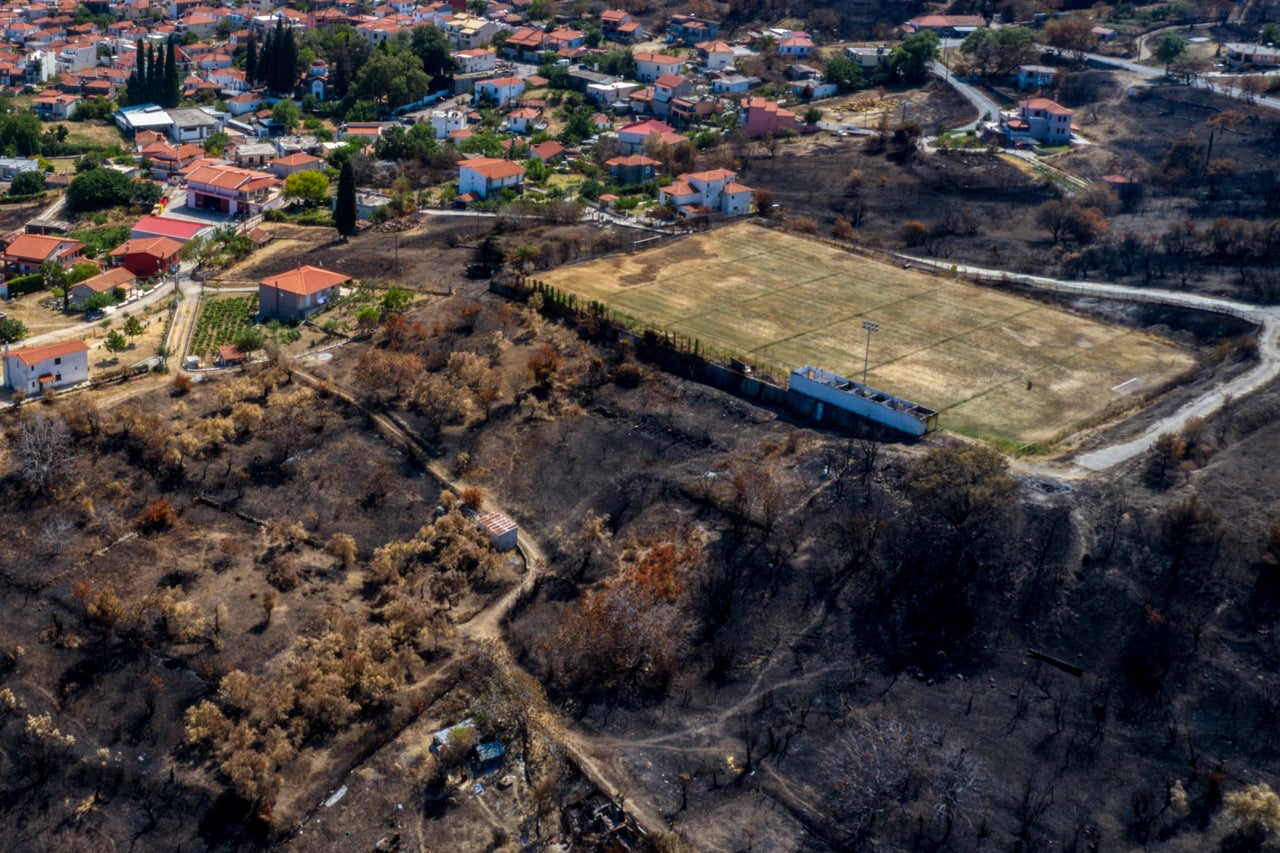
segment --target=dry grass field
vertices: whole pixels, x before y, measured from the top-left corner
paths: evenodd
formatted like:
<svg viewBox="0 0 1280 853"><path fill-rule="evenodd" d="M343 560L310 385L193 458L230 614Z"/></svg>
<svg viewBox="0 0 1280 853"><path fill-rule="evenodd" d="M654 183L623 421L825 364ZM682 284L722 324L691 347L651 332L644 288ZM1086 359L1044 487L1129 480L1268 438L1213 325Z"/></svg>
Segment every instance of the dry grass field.
<svg viewBox="0 0 1280 853"><path fill-rule="evenodd" d="M1192 354L1164 339L1082 317L1046 305L965 283L855 256L822 243L744 223L639 253L556 270L542 277L547 284L604 303L633 321L689 336L709 347L765 364L777 373L810 363L860 379L866 342L862 320L872 320L881 327L871 342L868 384L939 410L943 429L1014 444L1054 441L1107 414L1112 387L1135 378L1129 389L1157 387L1194 366Z"/></svg>

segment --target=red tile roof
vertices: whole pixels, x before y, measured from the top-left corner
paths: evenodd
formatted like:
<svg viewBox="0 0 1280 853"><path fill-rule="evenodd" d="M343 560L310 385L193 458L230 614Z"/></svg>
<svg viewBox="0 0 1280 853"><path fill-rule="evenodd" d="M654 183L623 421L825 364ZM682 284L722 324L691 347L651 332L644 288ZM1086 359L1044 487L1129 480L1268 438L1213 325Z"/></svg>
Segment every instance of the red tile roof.
<svg viewBox="0 0 1280 853"><path fill-rule="evenodd" d="M477 159L458 161L460 169L470 169L486 179L500 179L524 174L525 170L520 164L510 160L490 158L475 158Z"/></svg>
<svg viewBox="0 0 1280 853"><path fill-rule="evenodd" d="M156 216L142 217L133 227L134 230L160 236L170 237L180 241L188 241L192 239L203 229L208 228L206 224Z"/></svg>
<svg viewBox="0 0 1280 853"><path fill-rule="evenodd" d="M106 293L116 288L136 283L136 275L124 267L116 267L105 272L83 281L74 286L79 287L83 286L96 293Z"/></svg>
<svg viewBox="0 0 1280 853"><path fill-rule="evenodd" d="M61 257L75 252L84 248L84 244L67 238L41 235L23 234L14 239L6 248L4 254L8 257L24 260L36 260L43 261L55 256ZM58 247L65 243L72 244L60 252Z"/></svg>
<svg viewBox="0 0 1280 853"><path fill-rule="evenodd" d="M179 240L164 236L131 239L112 250L110 254L112 258L136 254L140 254L165 260L174 257L184 244Z"/></svg>
<svg viewBox="0 0 1280 853"><path fill-rule="evenodd" d="M48 344L42 346L13 350L10 355L18 358L21 363L27 366L32 366L51 358L61 357L75 353L88 351L90 347L83 341L79 339Z"/></svg>
<svg viewBox="0 0 1280 853"><path fill-rule="evenodd" d="M263 279L261 283L284 292L300 295L309 295L352 280L350 275L307 265L272 278Z"/></svg>

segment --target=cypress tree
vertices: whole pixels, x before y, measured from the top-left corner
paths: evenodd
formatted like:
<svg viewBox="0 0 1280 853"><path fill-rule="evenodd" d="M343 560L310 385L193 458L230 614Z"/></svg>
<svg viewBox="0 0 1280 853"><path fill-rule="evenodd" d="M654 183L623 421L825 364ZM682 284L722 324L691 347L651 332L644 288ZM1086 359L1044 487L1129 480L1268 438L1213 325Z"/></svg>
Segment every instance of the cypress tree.
<svg viewBox="0 0 1280 853"><path fill-rule="evenodd" d="M130 100L133 105L140 105L147 102L147 85L146 48L138 48L135 72L136 79L130 86Z"/></svg>
<svg viewBox="0 0 1280 853"><path fill-rule="evenodd" d="M246 79L251 84L255 82L257 78L257 53L256 40L251 35L246 48L245 63L244 68Z"/></svg>
<svg viewBox="0 0 1280 853"><path fill-rule="evenodd" d="M176 62L176 49L172 38L168 43L166 53L164 82L165 86L164 94L166 107L177 107L181 100L181 83Z"/></svg>
<svg viewBox="0 0 1280 853"><path fill-rule="evenodd" d="M146 82L147 100L154 103L160 103L159 95L161 88L161 75L160 60L152 46L148 43L147 78Z"/></svg>
<svg viewBox="0 0 1280 853"><path fill-rule="evenodd" d="M355 233L357 217L356 188L354 169L349 158L343 164L337 185L334 215L335 227L345 242L349 236Z"/></svg>
<svg viewBox="0 0 1280 853"><path fill-rule="evenodd" d="M283 25L283 17L277 17L277 22L273 39L273 47L271 61L266 82L269 90L275 92L283 91L280 85L282 63L284 58L286 34Z"/></svg>

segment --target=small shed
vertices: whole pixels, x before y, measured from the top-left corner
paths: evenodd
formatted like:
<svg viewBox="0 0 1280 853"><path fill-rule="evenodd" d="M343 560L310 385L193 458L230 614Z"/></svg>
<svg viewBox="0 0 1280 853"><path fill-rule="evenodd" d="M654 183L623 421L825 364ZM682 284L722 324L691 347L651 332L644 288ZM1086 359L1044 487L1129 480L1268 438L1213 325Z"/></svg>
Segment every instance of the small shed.
<svg viewBox="0 0 1280 853"><path fill-rule="evenodd" d="M481 775L496 771L502 767L505 755L505 747L500 741L492 741L479 744L474 748L474 771L477 775Z"/></svg>
<svg viewBox="0 0 1280 853"><path fill-rule="evenodd" d="M224 345L217 348L217 362L220 367L229 367L242 365L246 363L248 359L247 355L235 345Z"/></svg>
<svg viewBox="0 0 1280 853"><path fill-rule="evenodd" d="M472 747L479 738L478 729L473 718L467 718L460 722L436 732L432 737L431 752L436 753L443 748L453 747L462 744L466 748Z"/></svg>
<svg viewBox="0 0 1280 853"><path fill-rule="evenodd" d="M486 533L493 548L501 553L517 548L518 525L504 514L497 512L489 512L478 519L478 526Z"/></svg>

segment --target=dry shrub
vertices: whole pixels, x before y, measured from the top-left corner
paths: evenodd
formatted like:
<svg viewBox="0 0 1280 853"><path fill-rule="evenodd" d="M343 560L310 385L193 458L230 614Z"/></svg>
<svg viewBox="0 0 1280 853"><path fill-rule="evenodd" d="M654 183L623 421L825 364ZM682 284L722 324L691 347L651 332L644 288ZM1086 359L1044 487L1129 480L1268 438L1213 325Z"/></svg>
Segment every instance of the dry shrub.
<svg viewBox="0 0 1280 853"><path fill-rule="evenodd" d="M793 230L800 233L809 234L815 234L819 233L819 225L814 219L807 217L796 217L788 220L788 226Z"/></svg>
<svg viewBox="0 0 1280 853"><path fill-rule="evenodd" d="M191 391L194 383L190 376L184 373L180 373L174 376L173 385L174 393L178 395L184 395Z"/></svg>
<svg viewBox="0 0 1280 853"><path fill-rule="evenodd" d="M463 490L461 497L464 506L470 510L477 511L483 506L484 500L483 495L480 489L475 487L468 487Z"/></svg>
<svg viewBox="0 0 1280 853"><path fill-rule="evenodd" d="M639 365L632 363L625 363L616 367L612 373L612 380L618 387L631 389L637 387L641 384L644 375L643 370Z"/></svg>
<svg viewBox="0 0 1280 853"><path fill-rule="evenodd" d="M170 528L176 521L177 515L171 503L166 499L161 498L148 504L137 517L136 524L140 531L147 533L152 533Z"/></svg>
<svg viewBox="0 0 1280 853"><path fill-rule="evenodd" d="M845 219L839 219L832 225L831 234L833 238L841 240L853 240L856 235L856 231L852 223Z"/></svg>
<svg viewBox="0 0 1280 853"><path fill-rule="evenodd" d="M338 559L343 567L348 569L354 566L357 558L356 545L354 538L344 533L334 533L325 547L328 553Z"/></svg>
<svg viewBox="0 0 1280 853"><path fill-rule="evenodd" d="M283 592L287 592L296 588L303 578L303 571L294 557L286 554L275 557L269 564L266 579L275 588Z"/></svg>

